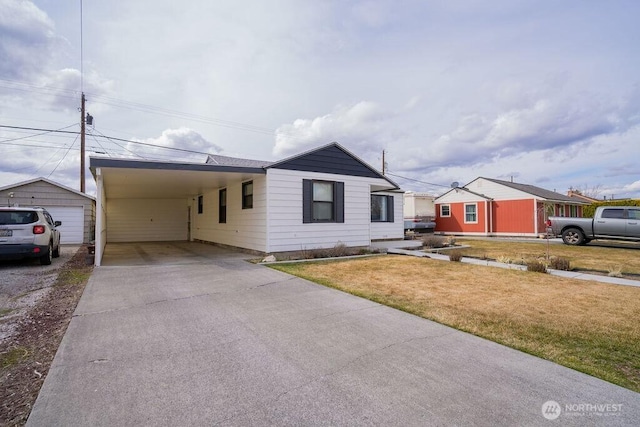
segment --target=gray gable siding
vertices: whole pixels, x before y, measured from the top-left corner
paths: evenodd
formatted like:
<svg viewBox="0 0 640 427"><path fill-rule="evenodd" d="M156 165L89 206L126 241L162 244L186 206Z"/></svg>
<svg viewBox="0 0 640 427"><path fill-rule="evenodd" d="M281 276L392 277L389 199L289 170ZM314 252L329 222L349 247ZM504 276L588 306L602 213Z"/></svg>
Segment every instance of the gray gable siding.
<svg viewBox="0 0 640 427"><path fill-rule="evenodd" d="M280 169L324 173L375 178L379 178L382 176L338 147L334 145L275 164L270 167Z"/></svg>

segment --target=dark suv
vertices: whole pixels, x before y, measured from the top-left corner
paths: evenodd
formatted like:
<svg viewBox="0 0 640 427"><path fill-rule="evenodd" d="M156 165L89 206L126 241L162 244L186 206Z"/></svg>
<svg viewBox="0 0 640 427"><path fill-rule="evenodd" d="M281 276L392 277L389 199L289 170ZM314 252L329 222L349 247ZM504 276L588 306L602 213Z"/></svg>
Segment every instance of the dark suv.
<svg viewBox="0 0 640 427"><path fill-rule="evenodd" d="M61 225L61 221L54 221L50 214L43 208L33 207L0 207L0 259L38 258L43 266L51 264L53 258L60 257L60 232L56 227Z"/></svg>

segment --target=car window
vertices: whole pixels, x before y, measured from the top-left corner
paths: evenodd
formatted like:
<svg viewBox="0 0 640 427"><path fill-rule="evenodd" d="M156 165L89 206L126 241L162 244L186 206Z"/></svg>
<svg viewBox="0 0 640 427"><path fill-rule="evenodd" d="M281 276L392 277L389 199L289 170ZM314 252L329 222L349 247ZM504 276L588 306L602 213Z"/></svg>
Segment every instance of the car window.
<svg viewBox="0 0 640 427"><path fill-rule="evenodd" d="M38 221L38 216L36 212L32 211L0 211L0 224L5 225L15 225L28 224L33 223Z"/></svg>
<svg viewBox="0 0 640 427"><path fill-rule="evenodd" d="M46 219L48 223L52 226L54 225L54 222L52 218L48 212L43 212Z"/></svg>
<svg viewBox="0 0 640 427"><path fill-rule="evenodd" d="M604 209L601 216L603 218L623 218L624 213L624 209Z"/></svg>
<svg viewBox="0 0 640 427"><path fill-rule="evenodd" d="M631 219L640 220L640 209L629 209L628 212L628 218Z"/></svg>

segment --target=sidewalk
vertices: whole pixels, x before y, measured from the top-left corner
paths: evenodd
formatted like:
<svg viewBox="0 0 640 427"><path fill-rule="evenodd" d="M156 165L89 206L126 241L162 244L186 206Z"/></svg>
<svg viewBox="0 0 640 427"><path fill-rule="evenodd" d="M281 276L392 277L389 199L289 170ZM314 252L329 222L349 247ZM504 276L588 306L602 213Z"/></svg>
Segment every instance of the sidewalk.
<svg viewBox="0 0 640 427"><path fill-rule="evenodd" d="M548 269L548 273L552 275L567 278L599 282L619 285L640 287L640 281L636 280L582 273L578 272ZM444 254L429 253L418 250L412 250L393 248L389 248L386 253L393 254L421 257L427 257L433 259L445 261L449 261L449 256ZM526 270L526 266L517 264L507 264L494 261L463 257L461 262L471 264L509 269Z"/></svg>

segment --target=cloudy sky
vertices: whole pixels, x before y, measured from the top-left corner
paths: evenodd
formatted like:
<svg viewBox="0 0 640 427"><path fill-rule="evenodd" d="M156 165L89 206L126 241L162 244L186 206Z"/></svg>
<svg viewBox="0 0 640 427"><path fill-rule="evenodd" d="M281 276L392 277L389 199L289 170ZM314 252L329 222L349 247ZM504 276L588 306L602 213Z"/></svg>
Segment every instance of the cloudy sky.
<svg viewBox="0 0 640 427"><path fill-rule="evenodd" d="M385 150L388 175L404 189L442 194L454 180L463 184L479 176L522 182L565 193L570 187L608 197L640 197L640 24L640 3L636 0L441 0L302 1L152 0L83 1L81 26L80 0L0 0L0 187L42 176L79 189L80 92L84 91L94 124L88 128L88 155L204 161L207 153L274 161L335 141L379 169ZM87 191L94 191L93 178L87 173ZM72 133L46 132L53 129ZM159 149L157 145L180 150Z"/></svg>

